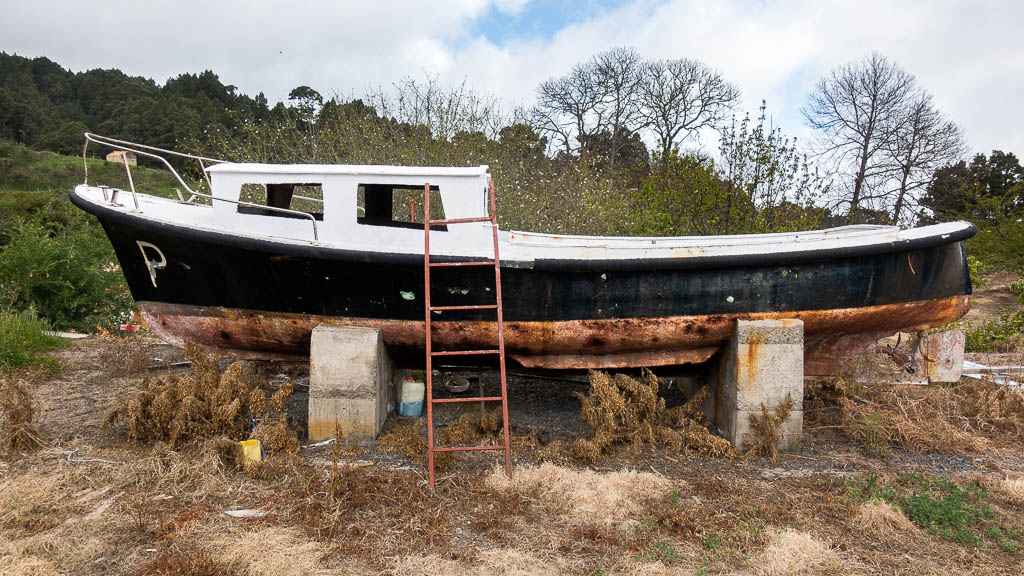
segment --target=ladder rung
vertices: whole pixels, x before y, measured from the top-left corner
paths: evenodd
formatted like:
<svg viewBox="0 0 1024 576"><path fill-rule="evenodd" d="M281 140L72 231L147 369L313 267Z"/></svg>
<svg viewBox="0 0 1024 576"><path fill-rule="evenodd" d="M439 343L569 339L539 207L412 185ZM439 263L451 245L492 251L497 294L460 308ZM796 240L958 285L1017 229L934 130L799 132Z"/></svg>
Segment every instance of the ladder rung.
<svg viewBox="0 0 1024 576"><path fill-rule="evenodd" d="M492 396L490 397L468 397L432 399L432 403L448 403L471 402L500 401L502 400L502 396Z"/></svg>
<svg viewBox="0 0 1024 576"><path fill-rule="evenodd" d="M437 224L441 225L448 224L468 223L477 222L491 222L491 217L488 216L484 217L479 217L459 218L453 219L431 220L428 222L432 225Z"/></svg>
<svg viewBox="0 0 1024 576"><path fill-rule="evenodd" d="M430 353L434 356L445 356L468 355L500 354L502 350L496 349L483 349L481 350L461 350L439 351L433 351Z"/></svg>
<svg viewBox="0 0 1024 576"><path fill-rule="evenodd" d="M492 304L490 305L464 305L442 306L434 306L430 307L430 311L442 311L465 310L474 310L497 309L497 304Z"/></svg>
<svg viewBox="0 0 1024 576"><path fill-rule="evenodd" d="M464 446L442 447L436 447L432 450L435 452L444 452L467 451L492 450L506 450L506 447L502 445L498 445L494 446Z"/></svg>
<svg viewBox="0 0 1024 576"><path fill-rule="evenodd" d="M493 260L487 260L485 261L471 261L449 262L433 262L429 263L429 267L454 267L477 266L493 266L496 262Z"/></svg>

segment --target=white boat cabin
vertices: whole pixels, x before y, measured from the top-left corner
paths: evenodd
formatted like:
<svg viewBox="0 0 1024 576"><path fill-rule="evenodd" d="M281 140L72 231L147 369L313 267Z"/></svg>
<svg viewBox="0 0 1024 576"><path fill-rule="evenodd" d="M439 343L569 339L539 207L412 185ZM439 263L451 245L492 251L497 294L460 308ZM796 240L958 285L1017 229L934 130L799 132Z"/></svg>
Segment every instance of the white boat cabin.
<svg viewBox="0 0 1024 576"><path fill-rule="evenodd" d="M207 168L212 188L214 220L218 229L242 234L291 240L308 240L341 248L378 252L422 253L424 238L424 189L429 184L431 191L431 220L488 216L488 188L490 181L487 166L460 168L332 165L284 165L225 163ZM433 253L489 256L491 250L490 224L485 221L432 226L431 249Z"/></svg>

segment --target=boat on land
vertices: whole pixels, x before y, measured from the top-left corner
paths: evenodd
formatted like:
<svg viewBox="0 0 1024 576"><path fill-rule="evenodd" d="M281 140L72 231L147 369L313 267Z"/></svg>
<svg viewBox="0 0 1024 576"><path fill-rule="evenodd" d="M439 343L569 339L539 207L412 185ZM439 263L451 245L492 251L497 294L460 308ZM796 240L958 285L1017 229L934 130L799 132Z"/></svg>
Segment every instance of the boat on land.
<svg viewBox="0 0 1024 576"><path fill-rule="evenodd" d="M71 190L71 202L98 218L109 237L142 318L159 337L177 346L191 340L223 355L255 359L300 360L308 357L312 329L322 323L379 328L392 356L411 365L422 364L425 346L423 199L430 190L431 219L470 219L488 215L488 167L422 167L229 163L86 134L88 140L164 164L185 190L172 199L136 191L129 170L129 191L86 182ZM962 242L976 232L969 222L953 222L911 229L866 225L787 233L694 237L602 237L499 231L506 357L521 368L543 370L672 366L703 362L724 346L739 319L798 319L804 321L806 373L829 372L839 354L893 333L923 330L956 321L969 309L972 288ZM493 305L493 268L452 266L431 271L432 306ZM496 340L494 310L436 311L432 321L434 349L479 349ZM466 222L431 227L430 250L432 261L486 261L492 257L492 233L489 222ZM167 154L199 162L207 192L191 188L166 159Z"/></svg>

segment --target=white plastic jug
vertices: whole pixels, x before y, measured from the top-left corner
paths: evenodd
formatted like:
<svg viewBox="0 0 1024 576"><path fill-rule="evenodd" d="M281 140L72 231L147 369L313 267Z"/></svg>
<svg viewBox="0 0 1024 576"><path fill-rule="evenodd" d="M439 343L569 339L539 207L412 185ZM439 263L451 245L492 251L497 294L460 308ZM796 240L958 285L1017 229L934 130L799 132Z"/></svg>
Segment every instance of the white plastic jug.
<svg viewBox="0 0 1024 576"><path fill-rule="evenodd" d="M419 417L422 412L424 398L425 388L424 382L416 380L410 376L402 383L400 400L398 412L399 416L408 417Z"/></svg>

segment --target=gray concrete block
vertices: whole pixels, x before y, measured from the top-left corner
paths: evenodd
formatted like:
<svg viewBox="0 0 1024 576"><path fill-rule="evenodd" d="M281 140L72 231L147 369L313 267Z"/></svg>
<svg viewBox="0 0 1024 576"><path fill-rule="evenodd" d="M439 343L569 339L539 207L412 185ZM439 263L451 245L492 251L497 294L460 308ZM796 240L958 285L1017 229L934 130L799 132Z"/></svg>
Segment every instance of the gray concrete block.
<svg viewBox="0 0 1024 576"><path fill-rule="evenodd" d="M960 329L953 329L933 334L922 333L917 343L913 359L915 366L921 369L919 373L927 377L930 383L953 383L959 381L962 374L966 337L964 331Z"/></svg>
<svg viewBox="0 0 1024 576"><path fill-rule="evenodd" d="M751 414L761 415L762 404L771 412L788 397L794 402L789 416L783 425L783 446L788 447L799 437L802 427L803 393L803 322L798 320L772 320L744 321L737 321L735 334L726 347L719 366L718 386L714 394L715 403L713 420L721 429L726 438L740 449L746 448L747 438L751 431L749 419Z"/></svg>
<svg viewBox="0 0 1024 576"><path fill-rule="evenodd" d="M311 338L310 365L309 415L308 428L310 440L316 441L334 437L336 423L340 424L345 437L354 440L374 440L380 431L396 396L394 391L395 371L379 330L368 328L321 325L314 328Z"/></svg>

